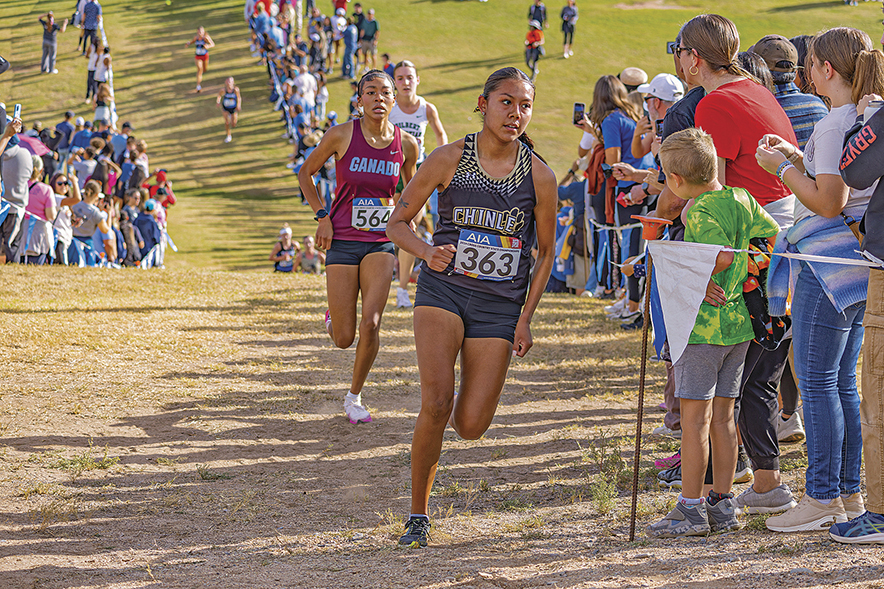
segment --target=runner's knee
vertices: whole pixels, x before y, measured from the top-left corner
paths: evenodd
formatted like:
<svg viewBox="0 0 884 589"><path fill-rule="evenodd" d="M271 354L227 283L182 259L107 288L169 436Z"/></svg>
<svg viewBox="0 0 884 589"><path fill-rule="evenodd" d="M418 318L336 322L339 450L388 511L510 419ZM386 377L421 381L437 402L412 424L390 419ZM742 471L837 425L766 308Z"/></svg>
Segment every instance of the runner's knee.
<svg viewBox="0 0 884 589"><path fill-rule="evenodd" d="M376 338L378 337L380 322L380 318L376 316L364 317L361 321L359 327L359 333L361 338Z"/></svg>

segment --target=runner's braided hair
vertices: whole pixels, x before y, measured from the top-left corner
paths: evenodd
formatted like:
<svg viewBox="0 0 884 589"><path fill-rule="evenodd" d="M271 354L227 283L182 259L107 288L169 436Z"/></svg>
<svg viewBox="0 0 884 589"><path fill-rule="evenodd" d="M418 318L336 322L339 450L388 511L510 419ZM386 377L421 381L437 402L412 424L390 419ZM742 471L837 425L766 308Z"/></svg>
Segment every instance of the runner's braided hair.
<svg viewBox="0 0 884 589"><path fill-rule="evenodd" d="M517 68L513 67L506 67L493 72L486 81L481 96L488 100L489 96L506 80L515 80L523 83L530 87L533 95L536 89L534 84L526 74ZM523 133L517 138L534 152L535 148L535 144L526 133ZM538 158L546 164L545 160L540 155L535 152ZM478 105L473 112L480 112Z"/></svg>

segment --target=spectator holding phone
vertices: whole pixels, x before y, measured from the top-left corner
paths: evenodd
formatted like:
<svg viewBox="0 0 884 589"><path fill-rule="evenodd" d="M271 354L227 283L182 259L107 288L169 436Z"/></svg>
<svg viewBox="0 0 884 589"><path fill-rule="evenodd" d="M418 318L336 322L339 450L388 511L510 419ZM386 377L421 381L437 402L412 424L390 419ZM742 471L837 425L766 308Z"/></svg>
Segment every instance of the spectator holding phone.
<svg viewBox="0 0 884 589"><path fill-rule="evenodd" d="M595 85L590 117L591 122L600 129L605 149L605 162L609 167L622 161L637 169L646 169L654 165L652 157L635 158L631 149L632 137L641 112L635 104L628 100L626 87L616 76L608 75L600 78ZM618 226L632 224L632 216L642 212L643 204L631 204L627 199L636 181L622 179L617 182L616 203L607 203L606 210L613 212L605 220ZM626 249L630 258L639 254L641 231L631 230L623 235L626 243L621 244L616 232L607 231L612 261L621 261L621 246ZM634 277L628 279L629 295L628 307L630 312L624 319L627 325L641 327L639 280ZM613 294L620 282L620 272L618 267L612 265L610 269L611 283L605 293Z"/></svg>

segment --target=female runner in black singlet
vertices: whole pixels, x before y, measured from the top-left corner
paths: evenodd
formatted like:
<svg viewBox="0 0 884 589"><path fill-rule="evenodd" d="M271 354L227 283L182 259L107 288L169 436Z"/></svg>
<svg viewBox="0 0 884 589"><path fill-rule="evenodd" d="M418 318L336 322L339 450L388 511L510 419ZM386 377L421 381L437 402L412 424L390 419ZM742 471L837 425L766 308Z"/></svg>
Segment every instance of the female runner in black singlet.
<svg viewBox="0 0 884 589"><path fill-rule="evenodd" d="M532 346L530 323L553 266L556 205L556 181L553 173L534 152L525 132L531 117L535 87L521 70L505 67L489 76L477 105L484 118L482 131L435 149L402 194L387 225L387 234L399 247L426 261L427 269L421 273L415 298L414 331L421 385L421 407L411 444L412 494L411 516L399 544L426 546L429 530L428 501L439 459L444 430L448 421L464 439L479 439L489 427L499 401L511 357L523 357ZM439 190L439 221L430 246L417 238L408 225L435 189ZM461 359L460 391L456 398L454 366L459 354ZM531 248L536 245L538 254L531 280Z"/></svg>
<svg viewBox="0 0 884 589"><path fill-rule="evenodd" d="M395 101L393 79L381 70L371 70L362 77L358 85L359 104L363 107L364 117L330 128L302 165L297 178L304 196L317 215L316 247L327 250L326 260L327 290L329 310L326 315L326 328L336 346L345 349L351 346L357 334L357 298L362 295L362 317L358 324L359 340L357 344L350 391L344 401L344 411L352 424L373 420L361 400L361 392L379 349L379 327L391 286L394 264L393 245L384 233L394 202L395 189L400 176L407 185L414 174L419 148L414 138L391 123L388 118ZM313 177L332 155L336 161L336 175L338 186L331 210L326 211L313 182Z"/></svg>
<svg viewBox="0 0 884 589"><path fill-rule="evenodd" d="M232 128L236 127L238 120L238 115L241 110L242 104L242 100L239 88L235 84L234 77L228 77L225 81L225 85L219 92L216 99L216 104L221 107L226 131L225 143L229 143L232 139Z"/></svg>

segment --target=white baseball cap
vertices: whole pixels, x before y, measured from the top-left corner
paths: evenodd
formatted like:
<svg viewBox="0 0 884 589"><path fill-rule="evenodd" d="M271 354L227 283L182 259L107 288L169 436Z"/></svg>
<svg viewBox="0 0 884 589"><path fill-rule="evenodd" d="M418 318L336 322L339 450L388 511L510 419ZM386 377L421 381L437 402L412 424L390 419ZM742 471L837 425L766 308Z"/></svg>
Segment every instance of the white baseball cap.
<svg viewBox="0 0 884 589"><path fill-rule="evenodd" d="M650 83L643 84L637 87L637 92L644 94L648 94L659 99L671 102L677 101L683 97L684 93L684 88L681 82L676 76L666 73L660 73L653 78Z"/></svg>

